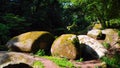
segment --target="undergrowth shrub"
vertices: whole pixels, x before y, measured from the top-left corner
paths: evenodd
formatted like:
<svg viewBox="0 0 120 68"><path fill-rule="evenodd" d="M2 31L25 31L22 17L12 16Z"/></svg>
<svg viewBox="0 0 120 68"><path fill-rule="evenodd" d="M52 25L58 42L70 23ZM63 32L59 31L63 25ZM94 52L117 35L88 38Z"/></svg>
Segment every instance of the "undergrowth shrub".
<svg viewBox="0 0 120 68"><path fill-rule="evenodd" d="M106 56L101 58L102 61L106 62L108 68L120 68L120 58L119 60L120 54L118 54L116 53L115 55L111 56L106 55Z"/></svg>
<svg viewBox="0 0 120 68"><path fill-rule="evenodd" d="M35 54L35 55L40 56L44 56L45 55L45 51L43 49L39 49Z"/></svg>
<svg viewBox="0 0 120 68"><path fill-rule="evenodd" d="M104 42L102 43L105 48L108 49L110 48L110 45L106 42Z"/></svg>
<svg viewBox="0 0 120 68"><path fill-rule="evenodd" d="M116 19L111 19L109 22L110 27L112 28L116 28L120 27L120 18Z"/></svg>

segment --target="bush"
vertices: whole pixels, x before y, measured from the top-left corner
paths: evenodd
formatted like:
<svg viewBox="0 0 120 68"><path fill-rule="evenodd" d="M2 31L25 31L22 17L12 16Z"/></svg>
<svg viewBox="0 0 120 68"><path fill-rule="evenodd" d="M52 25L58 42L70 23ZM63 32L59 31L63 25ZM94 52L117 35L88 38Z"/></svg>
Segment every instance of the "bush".
<svg viewBox="0 0 120 68"><path fill-rule="evenodd" d="M118 35L120 38L120 31L118 31Z"/></svg>
<svg viewBox="0 0 120 68"><path fill-rule="evenodd" d="M2 45L0 45L0 51L7 51L8 49L6 46Z"/></svg>
<svg viewBox="0 0 120 68"><path fill-rule="evenodd" d="M111 56L106 55L106 56L100 59L105 62L106 62L106 63L108 66L108 68L119 68L120 66L120 58L119 60L120 55L116 53L115 55L111 57Z"/></svg>
<svg viewBox="0 0 120 68"><path fill-rule="evenodd" d="M26 23L26 19L25 18L18 15L15 15L11 13L7 13L2 16L1 17L2 21L0 23L0 41L1 39L0 44L3 45L12 37L22 33L28 30L24 28L26 28L31 25L30 23Z"/></svg>
<svg viewBox="0 0 120 68"><path fill-rule="evenodd" d="M1 38L0 45L1 45L5 44L10 37L8 37L9 35L9 27L6 25L2 23L0 23L0 40Z"/></svg>
<svg viewBox="0 0 120 68"><path fill-rule="evenodd" d="M104 42L103 41L103 46L107 49L111 48L110 47L110 45L108 43Z"/></svg>
<svg viewBox="0 0 120 68"><path fill-rule="evenodd" d="M109 22L110 27L115 28L119 29L117 28L120 27L120 18L116 18L118 19L111 19Z"/></svg>
<svg viewBox="0 0 120 68"><path fill-rule="evenodd" d="M78 62L82 62L83 60L83 58L78 59L80 60L75 60Z"/></svg>
<svg viewBox="0 0 120 68"><path fill-rule="evenodd" d="M43 49L39 49L35 54L35 55L40 56L44 56L45 55L45 51Z"/></svg>

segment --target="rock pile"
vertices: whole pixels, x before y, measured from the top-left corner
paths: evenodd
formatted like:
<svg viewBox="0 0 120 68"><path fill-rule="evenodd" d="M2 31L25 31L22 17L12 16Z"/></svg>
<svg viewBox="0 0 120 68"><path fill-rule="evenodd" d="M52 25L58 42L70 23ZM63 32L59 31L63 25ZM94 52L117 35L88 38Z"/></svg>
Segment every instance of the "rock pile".
<svg viewBox="0 0 120 68"><path fill-rule="evenodd" d="M46 55L50 55L60 57L62 58L73 59L71 60L83 58L85 60L95 60L100 58L104 56L106 55L104 54L108 53L108 50L103 45L104 42L109 44L111 48L120 49L120 43L119 36L117 31L113 29L107 29L103 30L97 29L93 29L86 34L88 35L83 35L67 34L63 34L59 36L59 37L55 39L53 35L51 33L44 31L35 31L24 33L15 37L14 37L9 41L8 41L6 45L9 49L11 51L17 51L15 52L0 52L0 66L4 67L4 65L9 64L13 64L24 63L30 66L31 66L34 61L37 59L33 58L35 56L30 56L23 54L26 53L36 53L39 49L43 49L44 50ZM19 52L24 52L22 53L17 53ZM82 62L81 63L82 65ZM97 66L97 63L96 64Z"/></svg>

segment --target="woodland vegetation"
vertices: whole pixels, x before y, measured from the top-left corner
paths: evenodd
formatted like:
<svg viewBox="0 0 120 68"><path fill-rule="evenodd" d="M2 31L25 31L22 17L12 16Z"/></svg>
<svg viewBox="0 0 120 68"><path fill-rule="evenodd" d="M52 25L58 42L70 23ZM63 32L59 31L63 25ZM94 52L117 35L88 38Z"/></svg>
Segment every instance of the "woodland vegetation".
<svg viewBox="0 0 120 68"><path fill-rule="evenodd" d="M87 31L92 29L95 24L98 23L102 25L102 29L110 28L115 29L117 29L119 37L120 37L120 7L119 9L120 4L120 0L0 0L0 51L8 50L6 46L5 48L5 44L12 38L26 32L33 31L47 31L51 33L55 36L59 36L63 34L67 34L72 33L78 35L84 35ZM120 58L119 60L120 54L115 52L115 54L111 56L107 55L105 57L101 58L104 62L105 61L108 66L108 68L119 68L120 66ZM60 59L60 61L57 60L59 60L58 58L48 57L45 56L45 58L48 58L53 61L60 66L65 65L73 67L71 66L74 66L70 63L65 59ZM39 56L44 55L44 51L40 50L36 53ZM108 43L104 42L103 44L108 50L109 48L109 47ZM83 57L76 61L83 61ZM36 62L35 65L39 65L42 63Z"/></svg>
<svg viewBox="0 0 120 68"><path fill-rule="evenodd" d="M72 33L79 34L84 33L89 29L96 23L101 23L103 28L117 28L119 31L120 25L120 7L119 9L120 4L120 0L81 0L0 0L0 43L1 47L11 38L22 33L30 31L48 31L57 36L63 33ZM0 50L3 50L3 48L1 49L0 47Z"/></svg>

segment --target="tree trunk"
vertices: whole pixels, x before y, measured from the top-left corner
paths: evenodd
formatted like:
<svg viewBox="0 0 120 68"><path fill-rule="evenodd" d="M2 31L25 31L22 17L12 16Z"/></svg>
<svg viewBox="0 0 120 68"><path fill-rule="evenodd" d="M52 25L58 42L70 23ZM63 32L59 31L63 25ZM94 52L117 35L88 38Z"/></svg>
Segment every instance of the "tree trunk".
<svg viewBox="0 0 120 68"><path fill-rule="evenodd" d="M101 24L103 29L107 28L106 27L106 23L105 20L104 20L100 18L98 18Z"/></svg>

